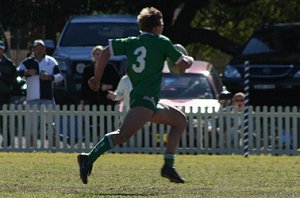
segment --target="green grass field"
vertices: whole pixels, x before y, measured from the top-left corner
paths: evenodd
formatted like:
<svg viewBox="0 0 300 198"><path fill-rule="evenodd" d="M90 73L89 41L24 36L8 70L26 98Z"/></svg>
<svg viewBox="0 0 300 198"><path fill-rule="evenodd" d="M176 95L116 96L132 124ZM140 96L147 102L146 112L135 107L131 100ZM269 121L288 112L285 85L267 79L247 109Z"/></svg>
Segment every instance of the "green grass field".
<svg viewBox="0 0 300 198"><path fill-rule="evenodd" d="M229 197L289 197L300 197L300 156L295 157L251 156L247 158L240 156L190 155L177 155L176 161L176 165L178 172L187 179L185 184L174 184L165 179L160 177L160 170L163 160L161 155L136 154L107 154L98 159L94 165L93 173L89 178L89 183L86 185L82 184L79 177L78 166L76 160L76 154L56 153L0 153L0 197L97 197Z"/></svg>

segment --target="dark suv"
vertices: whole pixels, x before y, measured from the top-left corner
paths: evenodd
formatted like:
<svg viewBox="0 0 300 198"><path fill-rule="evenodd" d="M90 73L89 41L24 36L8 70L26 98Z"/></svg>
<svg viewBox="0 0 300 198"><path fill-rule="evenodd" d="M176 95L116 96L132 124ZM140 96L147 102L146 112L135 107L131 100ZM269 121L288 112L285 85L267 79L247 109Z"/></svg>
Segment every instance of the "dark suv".
<svg viewBox="0 0 300 198"><path fill-rule="evenodd" d="M97 45L101 45L106 46L108 43L108 39L120 38L139 35L137 20L136 16L124 15L88 15L86 16L76 16L71 18L66 24L61 34L60 38L53 55L58 62L64 77L64 83L58 84L54 86L56 100L58 104L78 104L80 98L81 82L83 70L85 65L91 62L91 50ZM119 73L121 77L124 73L127 62L127 58L124 56L112 56L110 62Z"/></svg>
<svg viewBox="0 0 300 198"><path fill-rule="evenodd" d="M227 89L233 93L240 91L243 91L243 81L245 62L248 61L250 69L249 71L250 89L250 103L254 106L270 105L292 106L300 104L300 23L282 23L280 24L266 25L254 33L237 56L233 58L225 68L223 75L223 82Z"/></svg>

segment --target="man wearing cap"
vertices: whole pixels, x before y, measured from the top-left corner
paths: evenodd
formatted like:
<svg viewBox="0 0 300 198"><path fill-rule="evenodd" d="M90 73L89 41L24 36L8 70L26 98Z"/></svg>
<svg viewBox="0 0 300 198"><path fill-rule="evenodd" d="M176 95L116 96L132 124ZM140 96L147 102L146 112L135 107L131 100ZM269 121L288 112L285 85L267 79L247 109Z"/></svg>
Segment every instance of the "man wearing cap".
<svg viewBox="0 0 300 198"><path fill-rule="evenodd" d="M2 109L2 105L7 104L9 104L11 99L13 85L16 81L16 68L12 61L8 58L6 56L4 53L5 49L5 44L0 39L0 109ZM0 128L2 134L2 117L0 117ZM8 130L8 137L8 146L10 143L10 135Z"/></svg>
<svg viewBox="0 0 300 198"><path fill-rule="evenodd" d="M53 57L46 55L46 48L43 40L39 39L33 42L32 47L32 54L28 57L19 65L18 70L18 74L26 78L27 90L26 99L26 103L32 107L34 105L40 106L41 105L45 105L47 106L52 105L54 108L55 103L52 82L59 82L63 80L63 77L58 66L57 61ZM30 121L31 130L25 133L30 133L30 146L33 146L33 135L32 133L36 130L32 127L33 125L33 120ZM38 131L38 135L42 133L45 134L45 131Z"/></svg>
<svg viewBox="0 0 300 198"><path fill-rule="evenodd" d="M33 105L35 104L39 105L43 104L48 105L55 105L53 90L52 85L53 82L59 82L63 80L63 76L60 72L57 61L53 57L46 55L46 48L43 40L39 39L33 42L32 49L32 55L27 58L19 65L18 70L18 75L26 77L27 89L27 93L26 98L27 104Z"/></svg>

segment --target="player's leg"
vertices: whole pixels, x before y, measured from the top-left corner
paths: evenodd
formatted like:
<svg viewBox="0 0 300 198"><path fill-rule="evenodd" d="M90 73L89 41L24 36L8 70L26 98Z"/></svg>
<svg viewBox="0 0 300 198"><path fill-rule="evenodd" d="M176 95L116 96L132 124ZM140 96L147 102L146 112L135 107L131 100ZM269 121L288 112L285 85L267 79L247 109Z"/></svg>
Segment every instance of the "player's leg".
<svg viewBox="0 0 300 198"><path fill-rule="evenodd" d="M149 121L153 114L153 111L147 108L143 107L134 107L134 108L130 110L123 123L119 130L119 134L114 134L111 136L113 141L114 145L117 145L125 142L129 140L129 138L145 125L145 123Z"/></svg>
<svg viewBox="0 0 300 198"><path fill-rule="evenodd" d="M178 108L164 104L160 103L159 102L158 109L153 115L150 120L152 122L162 124L166 124L171 126L171 128L168 134L168 138L166 148L166 152L169 153L175 153L175 151L180 140L181 136L185 129L187 125L187 119L184 113L179 110Z"/></svg>
<svg viewBox="0 0 300 198"><path fill-rule="evenodd" d="M184 179L179 176L174 167L175 153L178 144L180 140L181 136L185 129L187 125L187 120L185 115L181 111L174 107L166 105L160 103L158 106L159 106L158 110L154 114L150 120L152 122L163 124L166 124L171 126L170 133L169 131L168 136L166 148L166 152L164 156L164 165L161 171L161 175L164 177L168 178L170 181L178 183L184 183Z"/></svg>
<svg viewBox="0 0 300 198"><path fill-rule="evenodd" d="M141 128L143 127L146 122L150 119L153 113L152 111L146 108L142 107L136 107L132 109L131 109L126 116L121 127L117 130L106 134L102 140L96 144L89 154L90 159L92 163L102 154L108 150L109 150L115 146L125 142Z"/></svg>
<svg viewBox="0 0 300 198"><path fill-rule="evenodd" d="M125 142L134 134L141 128L143 127L146 122L150 119L153 114L153 111L147 108L143 107L134 107L127 114L121 127L117 130L106 134L103 139L98 142L90 152L86 154L82 153L83 154L78 155L78 161L80 168L80 176L83 183L87 184L87 177L90 173L91 168L94 161L104 153L112 148L117 145Z"/></svg>

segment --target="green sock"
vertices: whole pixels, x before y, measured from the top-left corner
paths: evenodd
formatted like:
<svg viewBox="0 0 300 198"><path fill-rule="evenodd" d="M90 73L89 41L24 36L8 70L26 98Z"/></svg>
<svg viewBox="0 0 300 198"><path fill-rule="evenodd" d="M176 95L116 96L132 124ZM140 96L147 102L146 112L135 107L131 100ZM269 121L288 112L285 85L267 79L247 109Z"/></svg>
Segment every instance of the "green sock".
<svg viewBox="0 0 300 198"><path fill-rule="evenodd" d="M104 138L99 141L90 152L89 155L89 159L90 159L93 164L94 162L99 157L104 153L109 150L113 147L113 145L110 135L105 135Z"/></svg>
<svg viewBox="0 0 300 198"><path fill-rule="evenodd" d="M164 157L164 166L166 166L172 168L174 166L175 156L174 154L165 154Z"/></svg>

